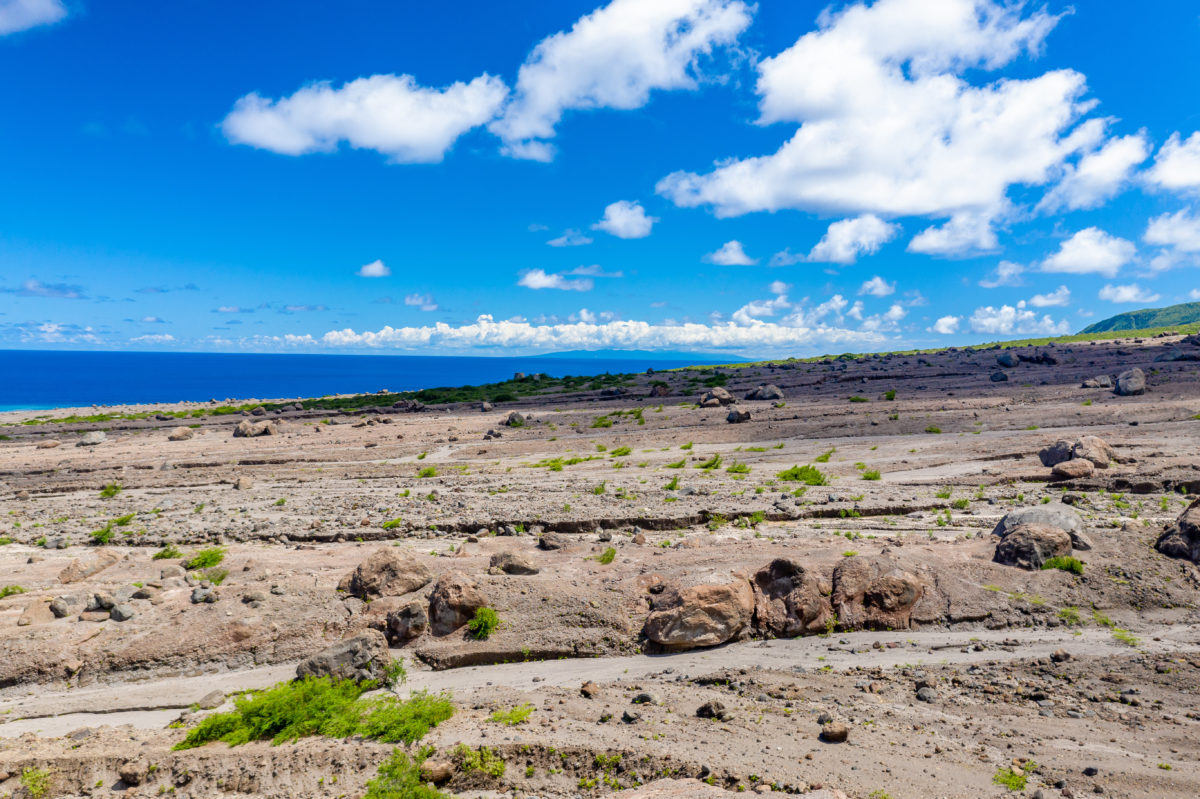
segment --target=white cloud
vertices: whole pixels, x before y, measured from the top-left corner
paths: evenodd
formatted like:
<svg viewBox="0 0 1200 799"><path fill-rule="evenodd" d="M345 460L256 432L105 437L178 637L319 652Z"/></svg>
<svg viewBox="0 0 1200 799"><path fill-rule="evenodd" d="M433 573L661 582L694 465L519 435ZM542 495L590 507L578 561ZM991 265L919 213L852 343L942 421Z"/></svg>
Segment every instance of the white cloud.
<svg viewBox="0 0 1200 799"><path fill-rule="evenodd" d="M1160 271L1185 263L1197 263L1200 252L1200 217L1191 216L1186 209L1172 214L1164 214L1150 220L1143 238L1146 243L1164 248L1150 261L1151 270Z"/></svg>
<svg viewBox="0 0 1200 799"><path fill-rule="evenodd" d="M605 208L603 219L592 225L592 229L606 232L623 239L634 239L643 238L650 235L653 224L659 220L655 217L647 216L643 207L638 202L621 200L610 204Z"/></svg>
<svg viewBox="0 0 1200 799"><path fill-rule="evenodd" d="M168 343L176 341L174 336L170 334L148 334L136 336L130 339L131 342L154 344Z"/></svg>
<svg viewBox="0 0 1200 799"><path fill-rule="evenodd" d="M438 310L438 305L431 294L412 293L404 296L404 305L412 307L418 307L425 312L430 312Z"/></svg>
<svg viewBox="0 0 1200 799"><path fill-rule="evenodd" d="M970 327L975 332L989 334L1064 335L1069 332L1069 325L1067 321L1056 322L1047 314L1039 319L1036 313L1027 309L1025 302L1021 301L1015 306L1003 305L999 308L988 306L976 308L969 321Z"/></svg>
<svg viewBox="0 0 1200 799"><path fill-rule="evenodd" d="M460 135L493 119L507 96L507 88L501 79L484 74L467 83L457 82L443 89L421 87L411 75L377 75L357 79L335 89L330 82L314 83L276 101L251 93L239 99L220 126L230 143L245 144L287 155L334 151L343 140L353 148L375 150L387 156L392 163L439 163Z"/></svg>
<svg viewBox="0 0 1200 799"><path fill-rule="evenodd" d="M860 254L874 254L885 243L894 237L899 231L899 225L888 223L873 214L866 214L858 217L843 220L830 224L826 233L809 254L808 261L829 262L844 264L854 264Z"/></svg>
<svg viewBox="0 0 1200 799"><path fill-rule="evenodd" d="M67 10L62 0L0 0L0 36L6 35L57 22L67 16Z"/></svg>
<svg viewBox="0 0 1200 799"><path fill-rule="evenodd" d="M1119 304L1138 303L1151 303L1160 299L1160 295L1144 289L1136 284L1122 285L1115 286L1110 284L1103 287L1098 294L1100 299Z"/></svg>
<svg viewBox="0 0 1200 799"><path fill-rule="evenodd" d="M244 311L238 306L230 306L221 306L216 309L216 312L221 313L240 313Z"/></svg>
<svg viewBox="0 0 1200 799"><path fill-rule="evenodd" d="M859 295L867 294L877 297L882 297L890 295L895 292L895 283L888 284L881 276L875 276L862 284L858 292Z"/></svg>
<svg viewBox="0 0 1200 799"><path fill-rule="evenodd" d="M1025 270L1022 265L1008 261L1001 261L997 266L996 270L987 277L979 281L979 285L985 288L996 288L1004 286L1019 286L1023 284L1021 276Z"/></svg>
<svg viewBox="0 0 1200 799"><path fill-rule="evenodd" d="M453 326L442 323L427 326L394 328L387 326L377 331L333 330L316 339L295 336L293 344L323 344L330 347L389 348L413 350L482 348L548 350L615 348L623 349L748 349L759 352L815 345L854 344L859 346L877 344L885 340L881 334L818 324L813 325L752 320L752 324L742 325L731 322L709 325L696 323L662 324L628 320L593 323L583 322L536 325L525 322L495 321L491 315L482 315L472 324Z"/></svg>
<svg viewBox="0 0 1200 799"><path fill-rule="evenodd" d="M490 124L489 129L503 141L505 155L544 161L552 160L555 148L547 141L553 138L564 111L578 109L636 109L646 104L653 90L691 89L697 85L695 76L698 57L711 53L715 46L732 44L751 21L751 9L739 0L617 0L579 19L569 31L556 33L540 42L520 68L514 94L501 117Z"/></svg>
<svg viewBox="0 0 1200 799"><path fill-rule="evenodd" d="M776 279L769 284L769 291L773 294L780 295L785 294L790 290L791 285Z"/></svg>
<svg viewBox="0 0 1200 799"><path fill-rule="evenodd" d="M1103 124L1071 125L1091 106L1079 99L1085 90L1084 76L1072 70L1055 70L1031 79L1006 79L976 87L962 77L971 70L1000 68L1025 52L1035 54L1058 19L1040 8L1025 16L1026 4L976 0L879 0L870 6L860 3L819 16L818 29L801 37L792 47L759 63L760 124L800 123L794 135L774 154L722 162L708 174L676 172L659 181L657 190L680 206L710 206L719 217L785 209L897 216L910 215L952 220L947 228L928 231L915 238L910 250L943 254L995 246L990 222L1006 213L1010 186L1043 184L1050 180L1065 158L1103 138Z"/></svg>
<svg viewBox="0 0 1200 799"><path fill-rule="evenodd" d="M576 229L568 229L562 235L547 242L548 245L556 247L578 246L591 244L594 240Z"/></svg>
<svg viewBox="0 0 1200 799"><path fill-rule="evenodd" d="M937 319L930 329L933 332L943 335L951 335L957 333L959 324L961 320L960 316L947 315Z"/></svg>
<svg viewBox="0 0 1200 799"><path fill-rule="evenodd" d="M1189 298L1194 301L1200 300L1200 289L1193 289L1189 291Z"/></svg>
<svg viewBox="0 0 1200 799"><path fill-rule="evenodd" d="M141 318L140 320L142 323L153 324L161 324L165 321L159 317L155 316L148 315Z"/></svg>
<svg viewBox="0 0 1200 799"><path fill-rule="evenodd" d="M1154 165L1146 171L1145 178L1150 184L1179 193L1200 190L1200 131L1196 131L1185 140L1181 140L1179 133L1173 133L1156 155Z"/></svg>
<svg viewBox="0 0 1200 799"><path fill-rule="evenodd" d="M1054 292L1035 295L1029 299L1029 303L1035 307L1059 307L1069 305L1071 293L1068 287L1064 285L1060 285Z"/></svg>
<svg viewBox="0 0 1200 799"><path fill-rule="evenodd" d="M790 248L785 248L784 250L773 254L769 261L769 265L773 267L793 265L797 263L806 261L806 256L802 254L794 254L790 252Z"/></svg>
<svg viewBox="0 0 1200 799"><path fill-rule="evenodd" d="M1101 274L1111 278L1136 255L1136 247L1132 242L1111 235L1095 227L1090 227L1079 231L1060 245L1059 251L1046 258L1041 265L1041 271L1077 274Z"/></svg>
<svg viewBox="0 0 1200 799"><path fill-rule="evenodd" d="M770 300L756 300L748 303L735 311L731 316L734 322L741 325L752 325L757 323L761 317L770 317L781 311L785 310L791 307L786 294L778 294Z"/></svg>
<svg viewBox="0 0 1200 799"><path fill-rule="evenodd" d="M1150 146L1144 133L1111 139L1097 149L1082 156L1076 164L1065 164L1060 182L1049 191L1038 205L1038 209L1051 212L1061 209L1073 210L1097 207L1118 193L1130 180L1135 168L1148 158Z"/></svg>
<svg viewBox="0 0 1200 799"><path fill-rule="evenodd" d="M899 330L899 323L908 313L901 303L893 303L885 313L870 316L863 320L861 329L866 331L881 332L893 332Z"/></svg>
<svg viewBox="0 0 1200 799"><path fill-rule="evenodd" d="M517 285L536 290L545 289L551 289L586 292L593 288L594 283L590 278L567 279L563 275L548 273L541 269L533 269L522 274Z"/></svg>
<svg viewBox="0 0 1200 799"><path fill-rule="evenodd" d="M744 252L742 244L736 240L731 240L722 245L718 250L703 257L705 262L721 265L753 265L758 263L758 259L751 258Z"/></svg>
<svg viewBox="0 0 1200 799"><path fill-rule="evenodd" d="M391 270L382 261L378 259L362 266L356 273L359 277L374 278L386 277L391 275Z"/></svg>
<svg viewBox="0 0 1200 799"><path fill-rule="evenodd" d="M603 268L598 265L582 265L566 272L567 275L576 275L605 278L619 278L623 277L623 271L606 272Z"/></svg>

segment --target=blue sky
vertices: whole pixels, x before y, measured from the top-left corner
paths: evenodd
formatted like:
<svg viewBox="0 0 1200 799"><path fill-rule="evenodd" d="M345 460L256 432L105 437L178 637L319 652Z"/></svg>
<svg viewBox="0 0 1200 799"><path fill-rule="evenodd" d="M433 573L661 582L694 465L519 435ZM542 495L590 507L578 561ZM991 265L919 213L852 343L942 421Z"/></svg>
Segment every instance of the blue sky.
<svg viewBox="0 0 1200 799"><path fill-rule="evenodd" d="M1074 331L1115 312L1200 299L1200 59L1200 9L1189 0L1148 4L902 0L825 4L793 0L648 0L442 3L0 0L0 284L0 347L508 354L587 348L698 350L763 356L953 344Z"/></svg>

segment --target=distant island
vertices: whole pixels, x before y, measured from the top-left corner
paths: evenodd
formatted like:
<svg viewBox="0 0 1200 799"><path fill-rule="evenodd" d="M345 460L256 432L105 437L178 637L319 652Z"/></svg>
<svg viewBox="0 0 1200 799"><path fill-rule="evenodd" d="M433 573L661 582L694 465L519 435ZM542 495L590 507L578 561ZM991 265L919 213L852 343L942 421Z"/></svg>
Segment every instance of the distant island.
<svg viewBox="0 0 1200 799"><path fill-rule="evenodd" d="M1150 328L1166 327L1200 322L1200 302L1178 304L1158 309L1144 309L1122 313L1093 324L1081 331L1084 334L1126 330L1142 330Z"/></svg>

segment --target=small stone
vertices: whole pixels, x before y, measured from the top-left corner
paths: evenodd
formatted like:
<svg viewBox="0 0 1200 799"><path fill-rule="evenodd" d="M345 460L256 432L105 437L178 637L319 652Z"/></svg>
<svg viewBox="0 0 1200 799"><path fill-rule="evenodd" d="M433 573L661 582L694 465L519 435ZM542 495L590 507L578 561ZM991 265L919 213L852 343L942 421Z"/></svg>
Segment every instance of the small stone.
<svg viewBox="0 0 1200 799"><path fill-rule="evenodd" d="M823 725L820 735L820 739L827 743L840 743L844 742L848 739L849 729L846 724L838 722L831 722Z"/></svg>

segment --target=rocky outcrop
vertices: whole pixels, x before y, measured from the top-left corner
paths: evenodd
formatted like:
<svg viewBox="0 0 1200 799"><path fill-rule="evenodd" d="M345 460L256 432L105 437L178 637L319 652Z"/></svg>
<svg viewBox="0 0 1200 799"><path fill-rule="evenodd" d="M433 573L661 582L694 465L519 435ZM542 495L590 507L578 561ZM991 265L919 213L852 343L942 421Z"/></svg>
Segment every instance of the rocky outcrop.
<svg viewBox="0 0 1200 799"><path fill-rule="evenodd" d="M910 627L912 610L923 594L924 586L916 576L899 568L893 561L884 557L871 558L855 556L844 559L833 571L832 606L840 626L847 628L904 629Z"/></svg>
<svg viewBox="0 0 1200 799"><path fill-rule="evenodd" d="M743 423L749 421L751 417L750 411L742 410L735 408L731 408L726 417L726 421L732 424Z"/></svg>
<svg viewBox="0 0 1200 799"><path fill-rule="evenodd" d="M398 596L413 592L428 584L432 579L429 569L414 557L394 547L378 549L342 580L338 587L354 596L364 599L383 596Z"/></svg>
<svg viewBox="0 0 1200 799"><path fill-rule="evenodd" d="M1079 550L1089 550L1093 547L1085 534L1082 519L1078 513L1066 505L1059 503L1020 508L1005 515L993 530L993 534L1004 537L1018 527L1026 525L1041 525L1060 529L1069 535L1072 547Z"/></svg>
<svg viewBox="0 0 1200 799"><path fill-rule="evenodd" d="M701 407L717 407L731 404L735 401L731 394L725 389L719 386L711 389L702 396L700 403Z"/></svg>
<svg viewBox="0 0 1200 799"><path fill-rule="evenodd" d="M111 550L100 548L94 554L76 559L66 566L58 575L59 582L65 584L76 582L92 576L118 562L119 556Z"/></svg>
<svg viewBox="0 0 1200 799"><path fill-rule="evenodd" d="M756 573L753 580L755 607L755 627L764 634L776 637L790 637L823 631L828 621L833 618L833 610L828 598L831 588L820 573L787 559L778 559Z"/></svg>
<svg viewBox="0 0 1200 799"><path fill-rule="evenodd" d="M1065 439L1060 439L1039 451L1038 455L1042 465L1048 468L1053 467L1072 458L1073 443Z"/></svg>
<svg viewBox="0 0 1200 799"><path fill-rule="evenodd" d="M656 597L642 631L648 640L665 650L677 651L718 645L736 638L749 631L755 606L754 593L747 581L739 579L724 585L705 584L682 589L668 588Z"/></svg>
<svg viewBox="0 0 1200 799"><path fill-rule="evenodd" d="M107 440L107 434L102 431L92 431L83 435L76 444L77 447L86 447L95 446L100 444Z"/></svg>
<svg viewBox="0 0 1200 799"><path fill-rule="evenodd" d="M1110 462L1119 460L1115 451L1106 441L1096 436L1089 435L1081 437L1072 447L1072 458L1085 460L1091 462L1096 468L1107 468Z"/></svg>
<svg viewBox="0 0 1200 799"><path fill-rule="evenodd" d="M996 361L1000 366L1008 368L1016 367L1019 362L1017 357L1011 352L1005 351L1000 354L996 357Z"/></svg>
<svg viewBox="0 0 1200 799"><path fill-rule="evenodd" d="M1081 387L1086 388L1104 388L1108 389L1113 387L1113 382L1110 375L1099 375L1095 377L1086 379L1082 382Z"/></svg>
<svg viewBox="0 0 1200 799"><path fill-rule="evenodd" d="M386 637L376 630L368 630L361 634L338 642L305 660L301 661L296 670L297 678L329 676L335 679L372 680L381 680L390 661Z"/></svg>
<svg viewBox="0 0 1200 799"><path fill-rule="evenodd" d="M1096 467L1090 460L1076 458L1056 464L1052 470L1051 477L1055 480L1065 480L1091 477Z"/></svg>
<svg viewBox="0 0 1200 799"><path fill-rule="evenodd" d="M784 399L784 393L779 387L773 384L762 384L745 394L745 399L750 400L780 400Z"/></svg>
<svg viewBox="0 0 1200 799"><path fill-rule="evenodd" d="M1014 528L997 544L993 560L997 563L1029 570L1039 570L1043 563L1050 558L1070 555L1072 550L1071 539L1067 532L1059 528L1037 524L1025 524Z"/></svg>
<svg viewBox="0 0 1200 799"><path fill-rule="evenodd" d="M1185 559L1200 565L1200 500L1196 500L1186 509L1172 525L1168 526L1156 541L1155 546L1159 552L1170 557Z"/></svg>
<svg viewBox="0 0 1200 799"><path fill-rule="evenodd" d="M185 426L181 426L174 428L168 436L168 440L173 442L189 440L193 438L194 431L192 429Z"/></svg>
<svg viewBox="0 0 1200 799"><path fill-rule="evenodd" d="M269 436L277 435L279 431L278 425L273 421L267 421L255 423L247 419L240 421L234 430L233 436L238 438Z"/></svg>
<svg viewBox="0 0 1200 799"><path fill-rule="evenodd" d="M531 560L524 556L513 552L502 552L491 555L489 565L489 572L513 575L535 575L539 573L539 569Z"/></svg>
<svg viewBox="0 0 1200 799"><path fill-rule="evenodd" d="M487 602L477 585L463 574L455 572L448 572L439 578L430 596L429 607L430 629L433 634L439 636L448 635L464 625L472 618L477 610L486 606Z"/></svg>
<svg viewBox="0 0 1200 799"><path fill-rule="evenodd" d="M1146 389L1146 381L1144 372L1139 368L1135 367L1120 374L1117 379L1114 391L1117 395L1124 396L1133 396L1145 394Z"/></svg>
<svg viewBox="0 0 1200 799"><path fill-rule="evenodd" d="M424 603L413 601L388 614L386 621L386 634L392 643L403 644L418 637L427 631L429 624L429 618Z"/></svg>

